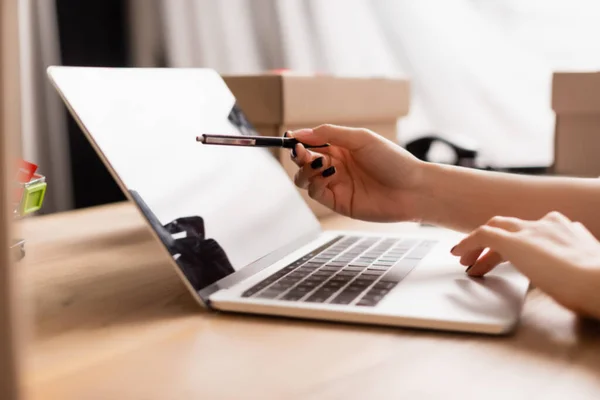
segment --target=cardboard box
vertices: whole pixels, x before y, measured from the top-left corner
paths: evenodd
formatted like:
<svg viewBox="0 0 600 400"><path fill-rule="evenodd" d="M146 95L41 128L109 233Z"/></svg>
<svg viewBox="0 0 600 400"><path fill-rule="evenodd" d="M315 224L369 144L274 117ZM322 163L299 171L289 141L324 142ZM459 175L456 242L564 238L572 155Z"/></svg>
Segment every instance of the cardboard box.
<svg viewBox="0 0 600 400"><path fill-rule="evenodd" d="M554 174L573 176L594 177L600 177L600 72L578 73L562 73L554 73L552 88L552 107L556 115L555 136L555 159L553 169Z"/></svg>
<svg viewBox="0 0 600 400"><path fill-rule="evenodd" d="M303 128L311 128L326 123L365 128L370 129L397 143L397 120L409 112L410 92L409 81L401 79L379 78L353 78L315 75L275 74L237 76L222 76L236 98L238 104L250 121L262 136L282 136L285 131ZM289 151L274 150L272 154L279 159L291 179L298 169L290 158ZM329 215L331 211L310 198L305 190L301 190L301 195L318 217Z"/></svg>

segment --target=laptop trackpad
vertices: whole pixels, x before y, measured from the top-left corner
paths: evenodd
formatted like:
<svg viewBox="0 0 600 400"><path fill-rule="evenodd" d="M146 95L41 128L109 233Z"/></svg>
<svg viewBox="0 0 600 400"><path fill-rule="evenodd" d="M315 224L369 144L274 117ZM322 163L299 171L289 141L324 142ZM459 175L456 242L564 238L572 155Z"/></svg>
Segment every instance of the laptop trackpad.
<svg viewBox="0 0 600 400"><path fill-rule="evenodd" d="M499 266L482 278L471 278L464 273L465 268L458 264L454 258L445 262L433 260L416 268L404 279L380 306L385 307L396 308L396 312L408 317L423 318L430 318L455 321L495 323L506 323L518 317L529 285L528 279L521 274L510 264L506 263Z"/></svg>

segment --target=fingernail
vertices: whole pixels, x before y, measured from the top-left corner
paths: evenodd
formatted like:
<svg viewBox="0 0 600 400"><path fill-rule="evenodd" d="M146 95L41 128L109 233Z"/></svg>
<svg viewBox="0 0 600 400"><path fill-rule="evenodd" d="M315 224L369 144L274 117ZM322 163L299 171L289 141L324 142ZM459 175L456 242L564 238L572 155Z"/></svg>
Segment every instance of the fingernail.
<svg viewBox="0 0 600 400"><path fill-rule="evenodd" d="M336 173L336 170L334 166L328 168L322 172L322 176L326 178L331 176Z"/></svg>
<svg viewBox="0 0 600 400"><path fill-rule="evenodd" d="M323 157L319 157L311 162L311 164L310 164L312 169L318 169L322 167L323 165Z"/></svg>
<svg viewBox="0 0 600 400"><path fill-rule="evenodd" d="M283 136L285 137L289 137L290 135L290 131L285 131Z"/></svg>
<svg viewBox="0 0 600 400"><path fill-rule="evenodd" d="M467 268L465 272L468 273L470 269L475 265L473 264Z"/></svg>
<svg viewBox="0 0 600 400"><path fill-rule="evenodd" d="M295 150L293 147L291 150L291 154L292 158L296 158L297 155Z"/></svg>

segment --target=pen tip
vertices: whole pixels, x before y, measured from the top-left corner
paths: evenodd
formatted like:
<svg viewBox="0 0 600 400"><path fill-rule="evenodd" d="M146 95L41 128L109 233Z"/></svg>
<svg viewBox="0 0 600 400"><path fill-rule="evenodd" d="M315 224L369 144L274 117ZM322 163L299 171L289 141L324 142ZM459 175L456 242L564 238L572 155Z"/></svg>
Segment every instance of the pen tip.
<svg viewBox="0 0 600 400"><path fill-rule="evenodd" d="M196 136L196 141L198 142L202 142L203 140L202 136Z"/></svg>

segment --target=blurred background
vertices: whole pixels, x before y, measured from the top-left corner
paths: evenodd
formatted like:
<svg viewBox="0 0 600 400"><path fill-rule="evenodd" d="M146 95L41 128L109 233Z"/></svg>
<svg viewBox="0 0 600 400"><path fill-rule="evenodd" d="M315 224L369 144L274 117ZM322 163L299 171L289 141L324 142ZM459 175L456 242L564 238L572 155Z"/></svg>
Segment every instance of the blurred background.
<svg viewBox="0 0 600 400"><path fill-rule="evenodd" d="M23 79L23 158L39 164L49 183L43 212L48 213L118 201L124 198L46 79L45 69L48 65L170 67L209 67L225 74L257 73L282 68L307 73L325 73L354 76L401 76L410 79L412 89L410 114L398 123L398 141L403 143L431 132L450 137L463 136L480 143L483 157L497 167L547 167L553 162L554 115L550 106L552 72L600 70L600 1L594 0L185 0L21 0L21 27Z"/></svg>

